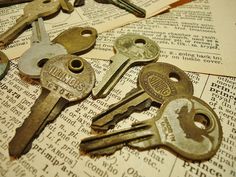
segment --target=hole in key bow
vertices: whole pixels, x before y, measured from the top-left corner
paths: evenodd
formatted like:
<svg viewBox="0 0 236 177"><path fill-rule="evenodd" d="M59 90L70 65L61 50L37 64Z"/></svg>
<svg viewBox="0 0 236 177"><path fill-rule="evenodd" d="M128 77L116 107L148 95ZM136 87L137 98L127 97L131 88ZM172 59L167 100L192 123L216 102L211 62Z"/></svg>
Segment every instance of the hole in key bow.
<svg viewBox="0 0 236 177"><path fill-rule="evenodd" d="M49 59L48 58L44 58L40 60L37 65L38 65L38 67L42 68L44 65Z"/></svg>
<svg viewBox="0 0 236 177"><path fill-rule="evenodd" d="M210 120L209 119L206 115L201 113L197 113L196 115L195 113L194 119L194 123L197 127L201 129L205 129L209 128L210 124Z"/></svg>
<svg viewBox="0 0 236 177"><path fill-rule="evenodd" d="M88 37L92 35L92 31L90 30L84 30L81 32L82 36L87 37Z"/></svg>
<svg viewBox="0 0 236 177"><path fill-rule="evenodd" d="M169 77L172 81L177 82L181 79L180 78L178 74L173 72L172 71L169 75Z"/></svg>
<svg viewBox="0 0 236 177"><path fill-rule="evenodd" d="M72 71L74 73L80 73L83 69L84 65L83 67L83 62L81 60L77 59L73 59L69 61L69 66L68 64L70 71Z"/></svg>
<svg viewBox="0 0 236 177"><path fill-rule="evenodd" d="M139 46L144 46L146 43L147 42L143 39L136 39L135 42L136 45Z"/></svg>

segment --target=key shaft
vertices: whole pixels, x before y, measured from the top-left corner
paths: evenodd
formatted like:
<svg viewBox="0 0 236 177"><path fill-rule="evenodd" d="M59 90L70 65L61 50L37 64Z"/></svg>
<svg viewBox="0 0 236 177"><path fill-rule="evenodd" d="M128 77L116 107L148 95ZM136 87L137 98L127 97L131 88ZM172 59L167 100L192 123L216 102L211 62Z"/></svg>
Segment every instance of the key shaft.
<svg viewBox="0 0 236 177"><path fill-rule="evenodd" d="M58 115L66 105L70 102L81 100L88 96L92 89L95 82L95 76L93 68L83 59L79 57L71 55L59 55L48 61L44 66L41 72L40 78L43 89L41 94L32 108L32 111L30 115L25 121L21 127L17 129L15 135L9 144L9 154L14 157L19 158L22 154L26 153L30 150L33 140L42 132L46 125L56 119Z"/></svg>
<svg viewBox="0 0 236 177"><path fill-rule="evenodd" d="M154 62L158 59L160 51L159 46L153 41L148 38L141 35L133 34L125 34L127 35L123 35L116 39L114 46L116 53L111 59L112 62L110 67L100 83L98 83L96 87L93 90L93 97L96 98L103 97L107 96L127 70L131 67L135 65L145 65L149 63Z"/></svg>
<svg viewBox="0 0 236 177"><path fill-rule="evenodd" d="M60 100L64 98L62 98L58 97L58 95L50 93L44 99L42 103L42 101L37 103L32 109L32 111L28 118L26 119L25 120L22 126L16 130L16 133L14 137L9 144L9 152L10 156L13 156L17 158L21 156L20 155L24 153L26 149L33 140L35 137L35 132L37 132L43 123L47 118L51 111L58 104L60 104L64 101ZM41 109L40 114L39 113L39 109L40 111Z"/></svg>
<svg viewBox="0 0 236 177"><path fill-rule="evenodd" d="M29 25L35 20L40 17L43 17L54 14L55 13L60 9L60 5L58 1L59 0L34 0L26 5L24 8L24 13L20 18L16 20L16 23L5 32L0 35L0 48L3 48L11 42Z"/></svg>
<svg viewBox="0 0 236 177"><path fill-rule="evenodd" d="M39 79L41 70L43 66L47 61L55 56L65 54L67 54L67 50L61 45L56 43L52 43L50 40L48 33L46 31L43 20L42 18L38 18L38 20L33 22L32 25L31 47L23 53L19 60L18 65L19 70L21 74L25 75L30 78Z"/></svg>
<svg viewBox="0 0 236 177"><path fill-rule="evenodd" d="M140 139L151 138L149 137L153 136L153 131L149 130L153 127L152 126L145 124L140 124L129 128L118 131L116 131L109 133L104 134L102 135L94 136L83 139L80 144L80 150L91 154L98 155L98 154L105 155L114 153L114 152L130 142ZM110 150L106 150L107 147Z"/></svg>
<svg viewBox="0 0 236 177"><path fill-rule="evenodd" d="M91 127L96 130L102 131L106 131L111 128L113 128L116 124L118 122L124 118L128 117L131 114L137 110L144 110L145 108L149 108L151 105L152 101L149 95L145 93L145 91L140 89L140 90L126 97L121 101L116 104L110 106L109 109L100 114L99 114L93 118Z"/></svg>
<svg viewBox="0 0 236 177"><path fill-rule="evenodd" d="M159 63L151 63L143 67L139 74L138 78L137 89L131 93L128 93L126 98L111 106L108 109L94 117L91 127L96 130L101 131L105 131L115 126L116 123L132 114L133 112L137 111L141 111L148 108L153 104L158 106L164 103L166 99L175 95L193 95L193 85L190 79L184 71L179 68L167 63L157 62Z"/></svg>
<svg viewBox="0 0 236 177"><path fill-rule="evenodd" d="M138 17L145 18L146 14L146 13L145 9L142 8L137 6L129 1L127 0L111 0L113 3L115 5L123 9L124 9L129 12L133 14Z"/></svg>

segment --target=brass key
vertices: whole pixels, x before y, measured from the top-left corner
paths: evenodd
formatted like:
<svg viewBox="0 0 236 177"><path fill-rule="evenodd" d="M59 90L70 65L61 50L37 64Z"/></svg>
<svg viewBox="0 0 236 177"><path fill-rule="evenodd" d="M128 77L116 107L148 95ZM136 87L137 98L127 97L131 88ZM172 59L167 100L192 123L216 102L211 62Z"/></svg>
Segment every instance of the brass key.
<svg viewBox="0 0 236 177"><path fill-rule="evenodd" d="M191 81L189 77L182 70L175 66L167 63L158 62L156 63L152 63L147 65L143 67L139 74L138 81L138 87L134 90L127 94L125 98L119 102L115 104L110 106L109 109L94 117L91 125L93 129L101 131L105 131L110 128L114 127L117 122L127 117L132 113L137 110L141 111L150 107L152 103L158 104L162 104L167 99L172 96L180 94L191 95L193 94L193 86Z"/></svg>
<svg viewBox="0 0 236 177"><path fill-rule="evenodd" d="M86 52L87 52L93 48L95 44L97 36L97 32L95 28L89 27L73 27L66 30L61 33L51 41L58 44L59 44L65 47L68 53L71 54L83 54Z"/></svg>
<svg viewBox="0 0 236 177"><path fill-rule="evenodd" d="M97 84L93 90L92 91L93 97L98 98L107 96L114 87L119 80L125 73L129 68L135 65L144 65L153 62L157 61L158 57L159 57L160 49L158 45L152 40L144 36L135 34L127 34L121 36L117 38L114 44L114 48L116 52L114 56L110 57L112 62L109 69L106 73L101 82Z"/></svg>
<svg viewBox="0 0 236 177"><path fill-rule="evenodd" d="M179 154L186 159L197 160L205 160L211 158L217 151L222 140L222 128L218 118L214 111L209 106L209 105L200 99L193 96L173 96L165 101L157 115L157 116L147 120L133 124L132 127L118 131L101 135L89 137L82 140L80 146L80 150L95 155L104 155L111 154L120 149L125 145L142 150L164 146Z"/></svg>
<svg viewBox="0 0 236 177"><path fill-rule="evenodd" d="M16 24L8 29L7 31L0 35L0 48L3 48L15 39L25 28L38 18L41 17L43 17L51 15L57 12L60 8L60 4L58 0L34 0L26 5L24 8L24 13L21 17L16 20Z"/></svg>
<svg viewBox="0 0 236 177"><path fill-rule="evenodd" d="M1 51L0 52L0 80L4 78L4 77L7 73L8 69L9 71L10 62L7 56Z"/></svg>
<svg viewBox="0 0 236 177"><path fill-rule="evenodd" d="M129 12L135 15L135 16L144 18L146 16L146 12L145 9L142 8L137 6L129 1L130 0L95 0L96 2L106 4L112 4L122 9L124 9Z"/></svg>
<svg viewBox="0 0 236 177"><path fill-rule="evenodd" d="M69 102L82 100L89 95L94 85L95 81L95 74L93 69L90 64L83 59L79 57L71 55L61 55L55 57L51 59L46 63L42 69L40 77L41 82L42 86L42 92L40 96L32 108L32 110L28 118L26 118L24 122L20 128L17 128L15 135L9 144L9 155L18 158L23 154L28 152L31 147L32 141L37 137L47 124L53 121L61 111Z"/></svg>

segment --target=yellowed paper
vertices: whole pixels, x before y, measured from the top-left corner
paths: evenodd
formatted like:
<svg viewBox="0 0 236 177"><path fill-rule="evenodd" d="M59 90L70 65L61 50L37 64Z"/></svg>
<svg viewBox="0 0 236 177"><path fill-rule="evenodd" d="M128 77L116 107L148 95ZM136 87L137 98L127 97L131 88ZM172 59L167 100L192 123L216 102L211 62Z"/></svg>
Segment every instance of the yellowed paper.
<svg viewBox="0 0 236 177"><path fill-rule="evenodd" d="M106 4L98 3L93 0L86 0L85 5L74 9L74 11L70 14L68 14L61 12L54 17L50 19L45 21L45 25L48 33L50 34L51 38L54 38L56 35L72 26L90 26L97 29L99 33L106 31L137 21L143 20L144 18L139 18L130 13L111 4ZM14 25L15 21L23 12L23 8L27 3L24 4L11 6L4 8L0 8L1 19L0 20L0 34L7 30L10 26ZM30 47L29 41L31 34L31 30L26 31L15 40L14 40L13 44L9 45L6 50L3 50L11 60L21 56L24 51ZM148 18L158 13L170 4L178 0L135 0L131 2L145 9L147 13L146 18Z"/></svg>

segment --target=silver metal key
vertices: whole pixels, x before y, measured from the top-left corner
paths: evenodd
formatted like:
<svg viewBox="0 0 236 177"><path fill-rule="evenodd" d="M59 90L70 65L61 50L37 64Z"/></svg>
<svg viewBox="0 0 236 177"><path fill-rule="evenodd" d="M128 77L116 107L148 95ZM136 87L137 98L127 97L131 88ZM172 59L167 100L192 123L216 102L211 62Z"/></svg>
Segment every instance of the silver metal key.
<svg viewBox="0 0 236 177"><path fill-rule="evenodd" d="M127 0L95 0L96 2L106 4L112 4L122 9L124 9L129 12L135 15L135 16L144 18L146 16L146 12L144 8L139 7Z"/></svg>
<svg viewBox="0 0 236 177"><path fill-rule="evenodd" d="M90 93L94 85L95 81L95 74L93 69L90 64L80 57L67 54L69 55L63 55L57 56L47 62L44 66L41 72L40 78L42 86L42 92L38 99L32 108L32 110L28 118L26 118L22 126L16 129L16 133L12 140L10 141L9 146L9 152L10 156L17 158L23 154L28 152L31 147L32 141L37 137L47 124L53 121L62 110L69 102L78 101L83 99L87 97Z"/></svg>
<svg viewBox="0 0 236 177"><path fill-rule="evenodd" d="M61 7L59 1L57 0L34 0L26 5L24 8L24 13L21 17L16 20L16 24L8 29L8 30L0 35L0 48L3 48L11 42L29 25L34 21L38 19L36 18L48 16L53 14L57 12L60 8Z"/></svg>
<svg viewBox="0 0 236 177"><path fill-rule="evenodd" d="M58 55L67 54L67 49L66 51L65 47L60 44L51 42L48 34L46 31L43 20L42 18L37 19L39 20L33 22L32 25L32 30L31 47L26 51L23 54L20 58L18 64L19 71L24 75L25 75L31 78L37 79L40 77L40 73L43 66L46 62L47 61L51 58Z"/></svg>
<svg viewBox="0 0 236 177"><path fill-rule="evenodd" d="M119 80L125 73L129 68L135 65L139 65L141 64L143 65L148 63L157 61L158 57L159 57L160 49L158 45L155 42L148 38L141 35L133 34L125 34L127 35L123 35L116 39L114 46L116 53L112 58L111 56L111 62L112 62L109 69L106 73L101 82L100 81L92 91L93 96L94 98L98 98L107 96Z"/></svg>
<svg viewBox="0 0 236 177"><path fill-rule="evenodd" d="M222 128L218 118L214 111L209 106L209 105L200 99L192 96L175 96L168 99L161 107L157 116L147 120L133 124L132 127L118 131L101 135L89 137L82 140L80 144L80 150L95 155L105 155L114 153L116 150L120 149L125 145L142 150L164 146L176 153L187 159L196 160L205 160L211 158L217 151L222 140Z"/></svg>
<svg viewBox="0 0 236 177"><path fill-rule="evenodd" d="M91 127L95 130L101 131L105 131L115 126L116 123L123 119L127 117L131 114L136 111L140 111L144 110L148 108L153 104L159 106L164 103L165 100L175 95L193 95L193 86L191 81L187 74L179 68L173 65L160 62L155 63L151 63L143 67L139 74L137 86L137 89L135 89L129 93L127 95L124 99L117 103L112 105L106 110L93 118Z"/></svg>

